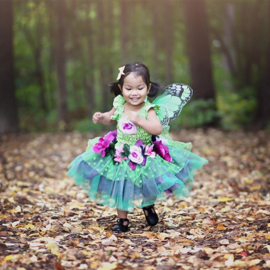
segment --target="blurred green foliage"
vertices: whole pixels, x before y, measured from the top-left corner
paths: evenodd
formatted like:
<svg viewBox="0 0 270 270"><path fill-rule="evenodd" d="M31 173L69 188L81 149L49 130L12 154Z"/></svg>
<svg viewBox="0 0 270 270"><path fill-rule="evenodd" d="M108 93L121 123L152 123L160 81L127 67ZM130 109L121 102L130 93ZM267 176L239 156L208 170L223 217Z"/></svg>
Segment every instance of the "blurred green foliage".
<svg viewBox="0 0 270 270"><path fill-rule="evenodd" d="M199 127L204 125L205 126L211 123L219 121L220 116L220 112L216 110L216 105L215 101L211 100L204 100L200 99L198 100L193 100L188 103L183 109L179 117L174 120L170 123L171 129L172 130L176 130L180 128L180 127L189 128Z"/></svg>
<svg viewBox="0 0 270 270"><path fill-rule="evenodd" d="M100 20L98 1L88 1L92 4L87 7L87 1L67 0L66 41L66 79L70 125L71 129L82 131L94 130L98 131L106 127L92 124L88 102L86 98L87 85L91 85L94 90L92 113L102 110L104 102L108 102L111 108L113 96L108 92L107 97L101 94L104 86L116 79L118 68L126 62L139 61L144 63L149 67L151 74L151 80L159 82L163 87L174 82L179 83L191 84L189 73L189 64L185 44L185 33L184 16L181 1L171 1L170 22L168 29L168 17L164 12L164 4L156 5L155 16L153 9L153 1L126 1L128 6L127 17L130 27L127 33L126 52L121 51L121 34L124 26L121 20L121 1L103 2L104 21ZM16 93L19 106L19 115L21 128L26 131L53 131L59 129L57 108L58 96L57 70L55 56L55 50L57 42L57 24L56 1L14 0L14 34ZM227 3L220 1L206 1L211 35L211 49L216 96L216 100L192 100L186 105L178 118L171 122L172 129L199 127L217 121L224 129L235 129L252 123L257 107L257 93L258 85L262 78L261 70L257 64L260 60L265 66L265 58L257 56L251 70L247 69L249 59L243 54L233 60L240 62L235 66L237 76L233 75L226 65L220 42L213 33L218 32L222 35L229 22L223 15L228 4L233 5L235 18L234 25L238 33L233 38L241 40L239 50L256 48L261 51L265 50L264 40L255 40L251 42L249 36L243 36L241 30L244 26L241 21L243 1ZM42 73L45 92L46 108L42 108L41 101L41 84L37 77L38 68ZM249 5L245 5L245 9L252 12L256 2L252 0ZM267 16L264 9L265 1L258 11L261 17ZM241 77L245 69L251 74L246 81ZM230 44L232 52L237 53L236 49ZM247 25L252 25L252 17ZM265 35L265 40L268 41L269 35ZM41 65L37 66L37 58ZM102 77L102 69L106 74ZM258 49L255 44L260 42ZM101 38L105 39L102 45ZM264 26L261 31L266 31ZM170 52L171 58L167 59Z"/></svg>
<svg viewBox="0 0 270 270"><path fill-rule="evenodd" d="M234 92L229 91L218 96L217 101L217 105L219 110L221 114L222 123L222 127L226 129L236 129L251 123L254 119L254 112L256 112L257 103L256 98L254 95L254 90L250 87L249 87L240 90L242 91Z"/></svg>

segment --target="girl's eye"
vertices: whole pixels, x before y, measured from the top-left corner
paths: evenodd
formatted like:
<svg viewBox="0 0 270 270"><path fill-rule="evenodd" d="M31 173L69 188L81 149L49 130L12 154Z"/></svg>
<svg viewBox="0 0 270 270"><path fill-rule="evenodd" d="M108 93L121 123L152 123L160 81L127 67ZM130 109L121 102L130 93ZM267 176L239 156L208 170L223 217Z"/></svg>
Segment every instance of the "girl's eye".
<svg viewBox="0 0 270 270"><path fill-rule="evenodd" d="M131 89L126 88L126 90L130 91Z"/></svg>
<svg viewBox="0 0 270 270"><path fill-rule="evenodd" d="M138 88L138 90L143 90L143 88Z"/></svg>

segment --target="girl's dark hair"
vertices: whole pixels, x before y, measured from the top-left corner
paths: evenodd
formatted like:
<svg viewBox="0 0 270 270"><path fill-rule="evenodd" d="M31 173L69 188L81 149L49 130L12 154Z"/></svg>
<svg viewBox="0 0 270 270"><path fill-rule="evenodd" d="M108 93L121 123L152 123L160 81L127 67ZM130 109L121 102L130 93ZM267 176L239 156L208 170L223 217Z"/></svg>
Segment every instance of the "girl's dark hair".
<svg viewBox="0 0 270 270"><path fill-rule="evenodd" d="M124 75L121 75L120 79L116 82L114 82L109 85L112 93L114 93L115 96L122 95L121 90L120 90L118 85L120 85L122 89L124 81L124 80L130 73L134 72L137 76L141 76L148 88L151 82L151 88L148 94L149 97L154 97L157 93L161 86L157 83L153 82L150 81L150 74L148 69L144 64L137 62L132 62L134 63L129 63L125 65L125 67L123 71Z"/></svg>

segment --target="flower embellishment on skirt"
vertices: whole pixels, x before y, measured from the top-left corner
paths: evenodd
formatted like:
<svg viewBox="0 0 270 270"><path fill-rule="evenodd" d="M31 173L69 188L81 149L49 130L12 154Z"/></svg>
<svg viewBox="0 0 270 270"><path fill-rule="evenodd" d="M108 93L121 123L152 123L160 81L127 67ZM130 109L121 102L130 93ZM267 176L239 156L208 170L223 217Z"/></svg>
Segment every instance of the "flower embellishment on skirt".
<svg viewBox="0 0 270 270"><path fill-rule="evenodd" d="M97 143L93 145L93 146L92 150L96 153L101 153L101 156L104 157L107 153L110 147L110 144L114 142L116 143L117 130L114 130L114 131L107 133L104 137L100 137ZM115 147L113 146L112 146L113 148Z"/></svg>
<svg viewBox="0 0 270 270"><path fill-rule="evenodd" d="M153 136L153 143L150 145L144 145L142 140L140 138L134 145L130 146L126 144L123 144L119 146L116 146L117 140L116 141L117 134L117 130L110 132L103 137L99 138L98 142L93 146L92 150L96 153L101 153L102 157L109 155L113 157L114 162L120 163L124 160L127 160L129 168L133 170L136 169L137 165L145 166L147 158L154 158L158 156L169 162L172 162L172 159L170 155L168 147L162 143L163 141L157 136Z"/></svg>
<svg viewBox="0 0 270 270"><path fill-rule="evenodd" d="M127 118L125 117L124 117L119 120L119 128L123 134L130 134L128 135L136 134L137 132L137 126Z"/></svg>
<svg viewBox="0 0 270 270"><path fill-rule="evenodd" d="M123 144L120 146L116 146L115 149L114 161L121 163L123 159L124 160L128 158L127 157L122 155L125 153L124 150L124 146Z"/></svg>

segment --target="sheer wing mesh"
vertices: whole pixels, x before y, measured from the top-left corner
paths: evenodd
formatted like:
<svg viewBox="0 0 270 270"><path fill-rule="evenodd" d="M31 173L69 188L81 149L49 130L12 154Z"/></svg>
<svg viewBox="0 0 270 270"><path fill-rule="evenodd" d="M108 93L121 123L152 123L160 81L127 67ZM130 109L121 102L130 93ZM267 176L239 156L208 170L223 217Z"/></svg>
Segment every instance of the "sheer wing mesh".
<svg viewBox="0 0 270 270"><path fill-rule="evenodd" d="M160 106L160 110L158 114L159 120L160 120L163 127L167 125L168 125L169 121L174 120L180 113L184 105L191 99L193 92L192 87L191 89L188 85L182 84L176 84L176 83L168 86L160 93L152 103L152 104L156 104Z"/></svg>

